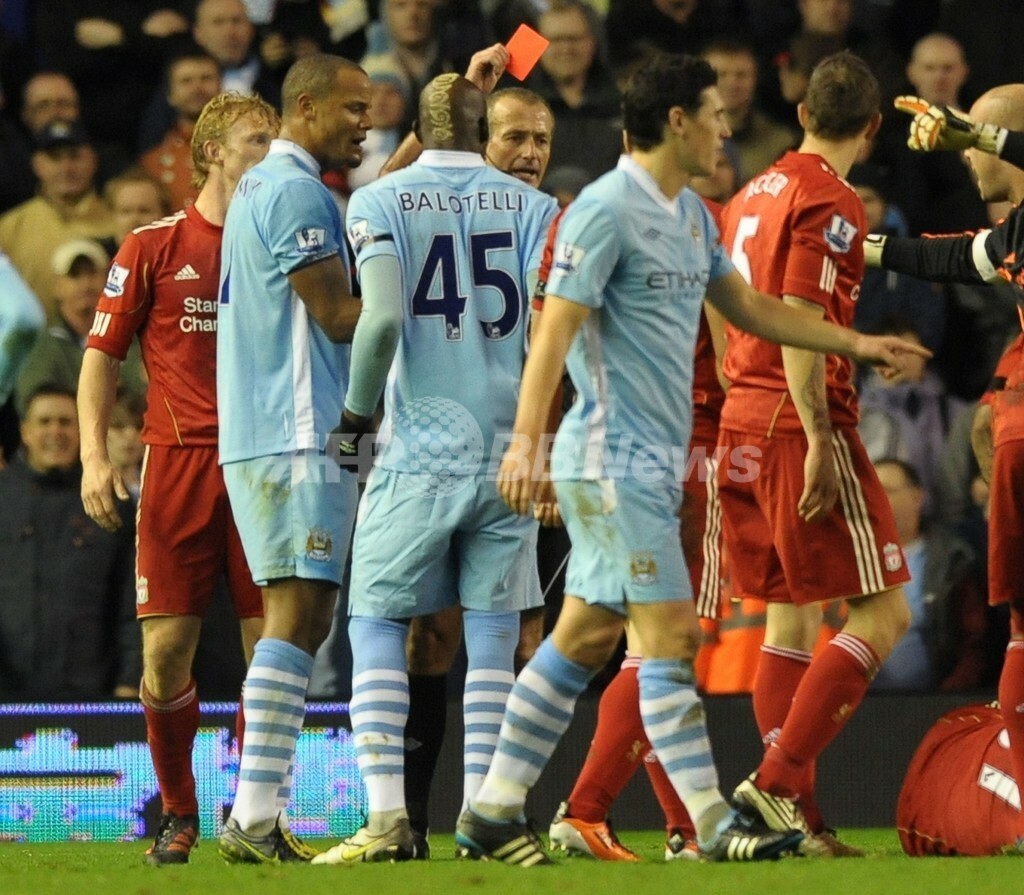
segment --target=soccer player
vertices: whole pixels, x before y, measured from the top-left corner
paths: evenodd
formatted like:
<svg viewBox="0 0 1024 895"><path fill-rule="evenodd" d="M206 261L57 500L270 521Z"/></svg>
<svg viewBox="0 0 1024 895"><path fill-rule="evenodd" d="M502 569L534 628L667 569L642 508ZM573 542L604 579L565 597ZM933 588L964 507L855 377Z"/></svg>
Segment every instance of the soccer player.
<svg viewBox="0 0 1024 895"><path fill-rule="evenodd" d="M1020 131L1024 129L1024 84L1009 84L987 90L971 107L970 117L897 100L897 107L915 113L909 144L916 149L962 149L985 202L1009 201L1014 204L1005 218L990 229L973 233L912 239L869 237L864 249L869 264L935 281L974 283L1008 281L1024 294L1024 171L1004 158L1024 165ZM1017 709L1024 704L1024 581L1019 571L1019 558L1024 550L1024 492L1020 484L1024 469L1024 357L1016 342L1002 359L990 400L983 403L976 416L972 437L981 470L989 482L988 575L989 603L1010 605L1010 637L999 682L999 703L1009 739L1015 780L1024 780L1024 714ZM1024 822L1016 835L1024 835Z"/></svg>
<svg viewBox="0 0 1024 895"><path fill-rule="evenodd" d="M429 796L435 768L443 743L447 702L447 676L456 655L462 635L461 607L457 605L441 612L414 617L410 622L407 652L409 668L409 716L405 732L406 761L405 768L406 804L412 828L425 837L429 829L428 810ZM548 165L554 121L547 103L532 91L515 87L492 92L487 98L488 128L489 135L484 154L489 164L533 187L540 187ZM522 612L516 659L518 669L531 658L543 636L544 609L543 605Z"/></svg>
<svg viewBox="0 0 1024 895"><path fill-rule="evenodd" d="M944 714L926 734L909 765L897 803L897 829L903 850L910 856L984 856L1020 852L1021 823L1020 794L1010 750L1010 742L999 707L994 705L975 705L958 708Z"/></svg>
<svg viewBox="0 0 1024 895"><path fill-rule="evenodd" d="M855 856L826 829L813 799L814 762L853 714L878 669L908 627L910 618L901 584L909 579L889 502L856 431L858 415L850 361L773 344L728 326L724 373L731 383L722 412L720 444L729 458L753 447L761 456L761 474L752 478L724 460L718 471L724 535L734 589L767 600L766 631L754 687L755 716L766 750L758 771L736 789L735 802L762 815L772 829L799 828L803 833L802 854ZM756 177L724 208L722 240L737 267L755 288L772 295L808 320L823 318L850 327L864 266L859 234L867 232L863 204L844 177L864 143L876 133L881 121L879 84L863 61L848 52L825 58L814 70L797 114L805 133L799 148ZM820 603L845 597L849 616L843 630L811 661L821 624Z"/></svg>
<svg viewBox="0 0 1024 895"><path fill-rule="evenodd" d="M466 854L530 866L551 862L536 834L523 821L525 799L570 721L576 698L612 653L622 634L624 615L633 624L644 658L639 671L641 710L649 740L695 823L701 853L712 860L764 860L794 849L802 837L798 831L772 832L732 811L720 794L692 669L700 632L679 540L680 485L691 428L692 360L700 309L705 295L722 314L764 336L819 350L839 351L898 365L895 351L918 350L885 336L878 340L811 319L747 287L722 250L709 211L687 186L691 176L709 174L728 130L714 72L704 60L665 54L638 69L627 84L623 101L627 154L616 169L589 186L567 210L559 228L555 268L525 368L512 441L498 472L499 493L514 510L526 515L543 485L542 441L551 402L566 360L578 397L559 429L550 460L561 512L573 543L565 601L554 631L515 681L490 767L478 794L456 824L456 842Z"/></svg>
<svg viewBox="0 0 1024 895"><path fill-rule="evenodd" d="M608 811L642 762L664 815L666 827L665 861L700 858L693 823L650 745L640 712L638 673L642 660L631 626L627 626L626 654L619 671L602 692L595 732L583 767L567 800L562 802L548 829L551 846L573 854L611 861L638 861L637 855L621 843L608 821ZM683 496L679 530L683 553L702 628L713 629L721 613L722 568L721 514L717 493L717 463L718 420L725 394L719 379L715 342L724 338L724 326L718 314L701 312L694 352L693 389L693 430L690 443L690 459L682 479ZM721 206L705 198L717 224Z"/></svg>
<svg viewBox="0 0 1024 895"><path fill-rule="evenodd" d="M485 95L464 77L448 73L431 80L420 96L418 127L424 151L417 163L357 191L350 201L347 224L363 290L364 310L356 331L342 429L365 432L387 381L382 452L367 485L353 546L349 634L353 652L352 725L358 760L369 798L369 817L358 833L314 860L317 864L410 859L417 856L417 839L409 823L404 798L403 740L408 704L406 645L408 619L461 603L468 659L464 696L464 802L474 795L493 754L502 709L513 682L520 611L542 603L535 556L536 523L512 513L501 500L488 473L493 448L511 428L523 363L528 316L527 283L535 274L548 225L557 211L554 199L487 165L481 155L488 137Z"/></svg>
<svg viewBox="0 0 1024 895"><path fill-rule="evenodd" d="M118 502L128 500L128 487L109 457L107 437L115 402L119 367L137 333L149 380L143 439L146 446L138 513L136 591L143 641L143 676L140 690L151 753L163 801L163 813L155 842L145 859L155 865L186 862L200 832L191 754L201 712L191 669L202 621L220 577L226 574L248 660L262 625L262 601L245 560L217 459L216 335L218 282L223 222L232 193L244 172L263 158L280 125L276 112L259 98L223 93L207 103L197 121L191 143L197 199L189 208L130 232L113 261L85 350L78 392L82 437L82 500L87 513L107 531L121 526Z"/></svg>
<svg viewBox="0 0 1024 895"><path fill-rule="evenodd" d="M362 156L361 145L369 129L370 82L362 68L340 57L314 54L295 62L284 79L282 136L272 143L266 159L247 173L237 187L225 223L219 297L217 387L220 416L220 459L229 496L253 578L261 586L266 620L246 678L244 697L246 734L235 801L219 843L219 852L229 862L263 863L310 860L314 853L290 832L286 814L296 742L301 728L312 657L329 630L351 532L358 484L321 453L340 415L347 382L349 346L360 308L350 291L340 212L319 176L323 167L358 166Z"/></svg>

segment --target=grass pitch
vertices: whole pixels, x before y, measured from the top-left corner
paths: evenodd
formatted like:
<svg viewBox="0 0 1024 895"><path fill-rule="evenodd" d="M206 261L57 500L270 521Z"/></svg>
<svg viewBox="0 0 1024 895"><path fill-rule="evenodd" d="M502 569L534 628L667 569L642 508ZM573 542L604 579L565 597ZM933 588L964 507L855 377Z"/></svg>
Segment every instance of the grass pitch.
<svg viewBox="0 0 1024 895"><path fill-rule="evenodd" d="M141 863L147 843L64 843L42 844L0 843L0 894L5 895L160 895L228 895L236 892L263 895L338 895L343 892L388 895L634 895L731 895L767 893L830 895L928 895L952 893L1004 895L1019 890L1022 865L1020 857L910 859L903 854L893 829L845 830L842 838L869 851L868 858L857 860L817 860L790 858L761 864L723 865L662 861L663 835L653 831L623 833L620 838L643 857L642 864L611 864L558 856L556 866L527 869L482 862L455 861L452 836L431 836L433 859L428 863L347 867L277 866L228 866L221 860L212 841L202 841L188 866L155 869Z"/></svg>

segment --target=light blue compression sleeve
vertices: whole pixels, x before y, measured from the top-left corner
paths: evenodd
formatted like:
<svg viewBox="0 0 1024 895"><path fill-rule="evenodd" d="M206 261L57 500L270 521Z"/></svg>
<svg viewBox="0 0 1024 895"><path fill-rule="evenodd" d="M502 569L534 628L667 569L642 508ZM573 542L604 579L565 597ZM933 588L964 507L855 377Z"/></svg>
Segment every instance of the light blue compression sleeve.
<svg viewBox="0 0 1024 895"><path fill-rule="evenodd" d="M375 412L386 382L401 334L403 309L401 271L398 259L392 255L377 255L366 260L360 267L360 281L362 289L362 309L352 342L349 388L345 400L345 408L353 415L368 417Z"/></svg>

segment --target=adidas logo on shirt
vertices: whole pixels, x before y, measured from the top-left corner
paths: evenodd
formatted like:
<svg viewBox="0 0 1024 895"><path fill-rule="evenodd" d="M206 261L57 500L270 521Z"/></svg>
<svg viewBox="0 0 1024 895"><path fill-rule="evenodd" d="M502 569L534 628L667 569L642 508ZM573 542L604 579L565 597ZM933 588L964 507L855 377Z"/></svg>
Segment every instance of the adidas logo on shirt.
<svg viewBox="0 0 1024 895"><path fill-rule="evenodd" d="M196 280L200 279L200 276L189 263L187 264L177 272L174 278L177 281L192 280Z"/></svg>

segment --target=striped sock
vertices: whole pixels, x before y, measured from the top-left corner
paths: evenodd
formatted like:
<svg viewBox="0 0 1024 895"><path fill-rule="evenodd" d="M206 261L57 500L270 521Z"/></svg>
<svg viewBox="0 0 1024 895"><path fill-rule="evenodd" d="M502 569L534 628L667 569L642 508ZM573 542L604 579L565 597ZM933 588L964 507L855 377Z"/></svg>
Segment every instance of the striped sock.
<svg viewBox="0 0 1024 895"><path fill-rule="evenodd" d="M527 793L536 782L571 720L576 701L596 672L569 660L560 654L549 636L516 680L509 697L497 744L490 768L471 807L478 815L491 820L514 820L522 815Z"/></svg>
<svg viewBox="0 0 1024 895"><path fill-rule="evenodd" d="M498 739L505 707L514 682L514 657L519 635L519 612L499 613L467 610L463 616L468 665L464 689L464 786L463 811L476 795L489 768Z"/></svg>
<svg viewBox="0 0 1024 895"><path fill-rule="evenodd" d="M279 798L294 761L295 748L304 717L306 689L313 661L312 656L286 641L264 638L257 642L246 679L244 692L245 734L240 766L239 782L231 815L244 830L255 835L264 835L272 830L280 811Z"/></svg>
<svg viewBox="0 0 1024 895"><path fill-rule="evenodd" d="M719 791L717 774L707 733L703 707L695 688L692 664L672 659L644 659L639 669L640 707L645 729L657 757L694 822L700 842L707 843L714 839L720 824L730 812Z"/></svg>
<svg viewBox="0 0 1024 895"><path fill-rule="evenodd" d="M371 817L368 823L372 830L383 815L395 819L406 814L404 788L404 732L409 711L409 694L405 647L408 629L403 623L381 618L353 617L349 619L349 635L353 653L352 699L350 705L350 714L359 769L366 786Z"/></svg>

